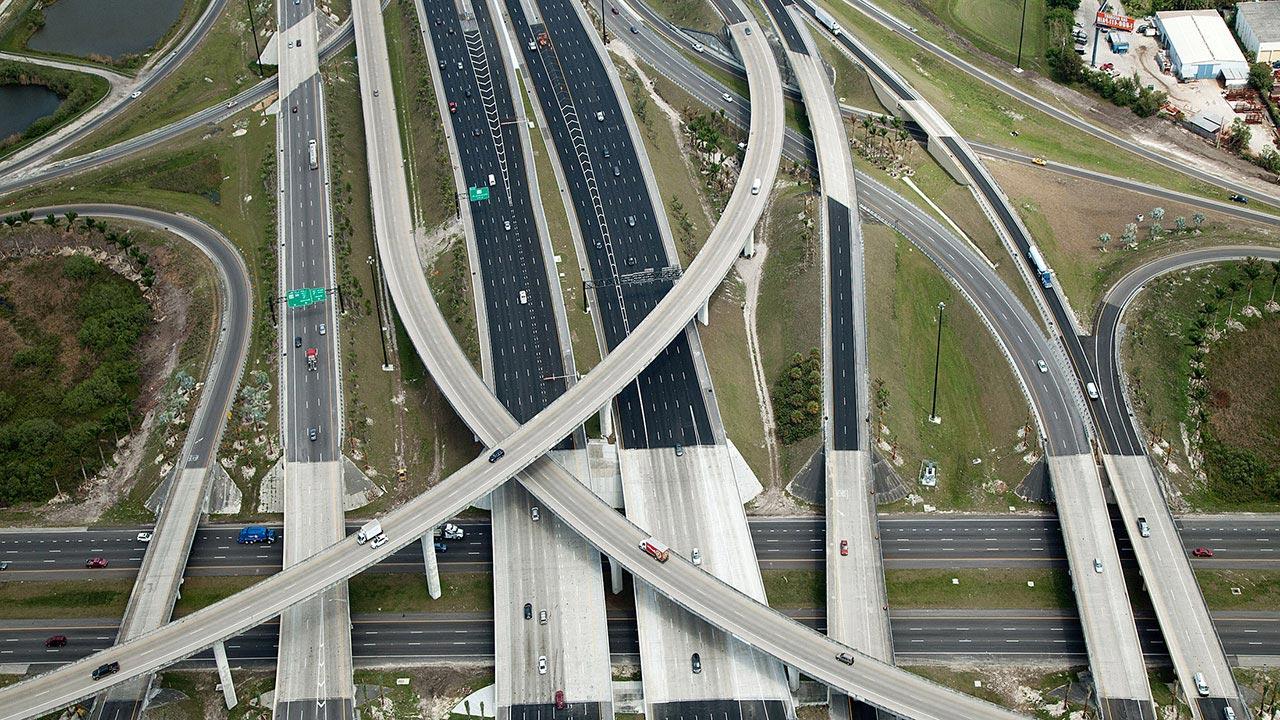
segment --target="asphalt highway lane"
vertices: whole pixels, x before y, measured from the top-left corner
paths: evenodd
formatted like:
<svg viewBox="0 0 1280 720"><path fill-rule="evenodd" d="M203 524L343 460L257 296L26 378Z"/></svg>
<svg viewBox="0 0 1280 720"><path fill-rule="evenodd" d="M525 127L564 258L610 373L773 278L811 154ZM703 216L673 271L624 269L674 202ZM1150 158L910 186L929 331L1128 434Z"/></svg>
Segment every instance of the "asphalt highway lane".
<svg viewBox="0 0 1280 720"><path fill-rule="evenodd" d="M555 148L566 176L593 280L599 285L593 295L607 346L614 349L648 313L672 285L668 279L631 283L645 271L659 271L668 267L667 254L639 160L606 72L568 0L544 0L538 4L543 17L527 18L521 2L510 0L506 4L524 60L555 141ZM713 437L688 338L682 333L617 399L621 437L628 448L686 446L710 442ZM547 41L539 45L539 37L545 30Z"/></svg>
<svg viewBox="0 0 1280 720"><path fill-rule="evenodd" d="M1025 515L954 518L880 515L881 541L887 567L951 567L1066 566L1059 522L1052 516ZM146 546L135 537L148 526L115 530L0 530L0 560L10 563L0 581L30 580L36 578L133 577ZM1193 559L1193 567L1278 569L1280 560L1280 516L1191 516L1178 521L1183 546L1188 553L1200 546L1214 550L1214 558ZM235 538L241 526L205 525L197 533L188 563L188 575L264 575L276 573L281 567L283 545L238 545ZM753 518L750 522L755 551L763 569L820 568L824 560L825 527L820 517L808 518ZM465 539L445 541L447 550L437 556L443 572L488 572L491 560L488 521L454 520L466 533ZM421 572L421 553L415 545L400 550L371 570L375 572ZM1112 518L1122 560L1132 559L1132 545L1119 517ZM83 561L92 556L103 556L111 563L106 570L86 570ZM359 524L348 524L347 534L354 533Z"/></svg>
<svg viewBox="0 0 1280 720"><path fill-rule="evenodd" d="M1004 662L1026 661L1085 662L1085 648L1078 620L1071 612L1019 610L972 611L942 610L890 610L896 656L900 661L982 659ZM409 664L432 660L491 660L494 651L493 618L485 613L452 614L418 613L353 616L352 641L356 661L363 664ZM118 628L114 620L0 620L0 663L32 664L37 669L77 660L110 645ZM1271 655L1280 644L1280 613L1217 613L1214 622L1229 655L1242 657ZM277 658L278 624L274 619L225 642L232 664L263 668L273 664ZM615 659L638 656L639 649L633 610L610 610L608 624L610 650ZM1168 658L1154 617L1138 616L1138 631L1147 661L1167 665ZM820 610L787 610L788 616L824 633L825 620ZM179 667L212 668L212 651L205 651L182 663ZM69 644L60 648L45 648L44 641L53 634L66 634Z"/></svg>

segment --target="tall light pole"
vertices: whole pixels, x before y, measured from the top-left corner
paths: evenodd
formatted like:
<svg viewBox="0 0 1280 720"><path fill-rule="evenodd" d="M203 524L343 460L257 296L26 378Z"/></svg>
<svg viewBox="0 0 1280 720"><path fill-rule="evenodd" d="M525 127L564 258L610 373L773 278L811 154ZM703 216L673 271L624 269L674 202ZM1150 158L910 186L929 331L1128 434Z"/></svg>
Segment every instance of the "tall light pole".
<svg viewBox="0 0 1280 720"><path fill-rule="evenodd" d="M255 47L255 61L260 79L264 75L260 60L261 51L258 45L258 41L251 2L253 0L246 0L246 7L248 12L248 16Z"/></svg>
<svg viewBox="0 0 1280 720"><path fill-rule="evenodd" d="M945 303L941 301L938 303L937 338L937 342L935 356L935 367L932 400L932 407L929 419L933 423L937 424L941 422L941 418L936 414L938 379L939 375L941 334L943 323L943 312L945 307Z"/></svg>
<svg viewBox="0 0 1280 720"><path fill-rule="evenodd" d="M1025 19L1027 4L1027 0L1023 0L1022 12L1021 15L1019 41L1017 59L1015 66L1015 72L1022 73L1021 60L1025 27Z"/></svg>
<svg viewBox="0 0 1280 720"><path fill-rule="evenodd" d="M389 371L392 367L389 361L386 343L386 328L383 319L383 315L380 300L380 287L376 264L376 260L372 254L367 257L367 264L369 265L373 282L373 291L379 327L379 334L384 358L383 371Z"/></svg>

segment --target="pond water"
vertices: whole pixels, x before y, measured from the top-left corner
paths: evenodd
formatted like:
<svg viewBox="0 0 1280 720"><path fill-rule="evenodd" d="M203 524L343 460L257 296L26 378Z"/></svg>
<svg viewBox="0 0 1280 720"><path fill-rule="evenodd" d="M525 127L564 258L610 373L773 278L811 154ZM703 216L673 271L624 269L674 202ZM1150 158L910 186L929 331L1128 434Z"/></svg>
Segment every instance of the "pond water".
<svg viewBox="0 0 1280 720"><path fill-rule="evenodd" d="M43 8L46 24L28 40L27 46L33 50L85 57L95 55L117 58L125 54L146 52L166 34L180 16L185 0L59 0Z"/></svg>
<svg viewBox="0 0 1280 720"><path fill-rule="evenodd" d="M58 95L44 86L38 85L27 85L11 84L0 86L0 123L0 139L23 132L37 119L54 113L60 102Z"/></svg>

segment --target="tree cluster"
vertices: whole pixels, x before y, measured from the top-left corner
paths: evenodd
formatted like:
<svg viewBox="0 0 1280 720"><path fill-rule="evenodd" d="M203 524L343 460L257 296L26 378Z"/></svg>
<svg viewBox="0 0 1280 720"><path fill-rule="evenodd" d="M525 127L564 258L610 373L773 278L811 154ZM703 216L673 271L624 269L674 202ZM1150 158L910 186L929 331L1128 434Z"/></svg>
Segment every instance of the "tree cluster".
<svg viewBox="0 0 1280 720"><path fill-rule="evenodd" d="M79 323L74 338L63 338L42 332L21 310L24 298L4 297L0 305L0 320L11 323L25 343L12 356L8 367L0 368L0 504L45 500L91 474L105 463L114 439L130 431L132 406L139 389L139 366L135 348L152 319L150 310L137 287L86 257L73 255L63 262L61 271L68 297L76 298L70 312ZM68 380L59 358L65 343L74 343L73 351L80 358L79 377Z"/></svg>
<svg viewBox="0 0 1280 720"><path fill-rule="evenodd" d="M783 443L789 444L814 434L819 430L822 413L822 394L823 384L821 351L814 347L808 354L795 353L777 378L772 393L777 422L778 434Z"/></svg>

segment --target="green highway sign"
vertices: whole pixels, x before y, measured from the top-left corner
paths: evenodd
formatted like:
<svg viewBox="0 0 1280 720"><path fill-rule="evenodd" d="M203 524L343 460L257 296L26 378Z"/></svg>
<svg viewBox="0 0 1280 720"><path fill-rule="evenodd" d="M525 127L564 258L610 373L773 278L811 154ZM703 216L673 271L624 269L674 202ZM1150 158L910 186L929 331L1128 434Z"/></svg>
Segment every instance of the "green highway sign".
<svg viewBox="0 0 1280 720"><path fill-rule="evenodd" d="M473 202L489 199L490 195L489 187L473 187L475 186L469 188L469 199Z"/></svg>
<svg viewBox="0 0 1280 720"><path fill-rule="evenodd" d="M324 302L328 293L325 288L302 288L288 291L286 295L286 305L290 308L300 308Z"/></svg>

